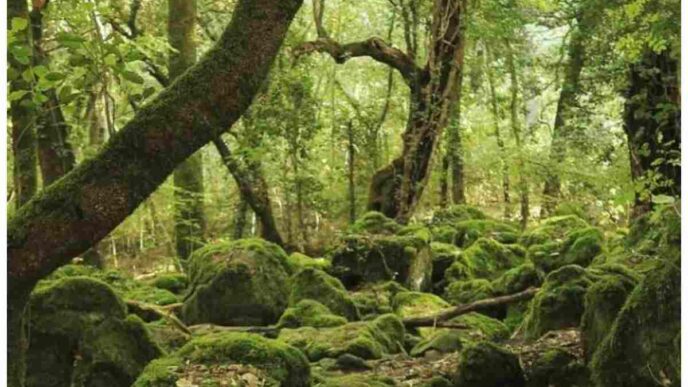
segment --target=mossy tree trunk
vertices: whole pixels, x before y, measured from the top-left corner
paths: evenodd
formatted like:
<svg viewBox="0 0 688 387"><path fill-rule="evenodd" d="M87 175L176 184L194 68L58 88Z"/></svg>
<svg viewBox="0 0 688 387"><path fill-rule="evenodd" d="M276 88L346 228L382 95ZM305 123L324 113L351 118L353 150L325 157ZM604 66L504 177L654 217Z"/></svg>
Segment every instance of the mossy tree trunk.
<svg viewBox="0 0 688 387"><path fill-rule="evenodd" d="M132 213L172 172L182 162L220 133L217 128L229 128L246 110L264 80L296 12L302 3L298 0L243 0L238 2L231 21L219 41L203 58L148 104L141 108L131 121L115 134L98 155L80 164L61 179L46 188L18 210L8 221L8 384L12 387L22 386L26 338L22 335L22 314L31 291L38 281L97 243Z"/></svg>
<svg viewBox="0 0 688 387"><path fill-rule="evenodd" d="M12 52L11 47L8 51L8 77L10 94L15 93L24 93L22 97L10 102L9 119L12 125L11 136L14 166L13 171L13 183L16 196L16 208L22 207L34 195L37 189L37 169L36 136L35 132L36 112L33 106L32 85L21 76L31 66L31 55L29 54L23 59L18 59ZM7 4L7 29L11 28L13 19L18 18L27 22L27 27L16 33L16 40L12 45L29 53L31 49L31 30L28 25L29 15L27 3L21 0L9 0Z"/></svg>
<svg viewBox="0 0 688 387"><path fill-rule="evenodd" d="M348 171L347 175L348 181L349 215L349 223L352 224L356 221L356 203L355 180L355 147L353 127L350 119L347 125L347 135L348 145L347 152L348 158L347 163Z"/></svg>
<svg viewBox="0 0 688 387"><path fill-rule="evenodd" d="M678 61L666 50L659 53L649 51L644 54L639 62L629 66L629 86L626 92L626 100L624 114L624 130L627 136L632 180L644 188L636 192L632 217L636 217L650 211L652 207L652 195L680 196L681 175L680 156L681 131L680 120L680 92L678 80Z"/></svg>
<svg viewBox="0 0 688 387"><path fill-rule="evenodd" d="M188 259L192 252L201 246L204 237L205 223L203 195L204 191L203 176L203 163L202 152L198 151L176 168L173 179L175 189L175 233L177 256L183 260ZM196 45L194 32L196 16L196 0L168 0L168 38L170 45L175 51L170 53L169 60L169 77L172 81L196 62Z"/></svg>
<svg viewBox="0 0 688 387"><path fill-rule="evenodd" d="M236 206L233 225L233 239L240 239L244 237L247 224L247 219L250 207L244 198L240 198Z"/></svg>

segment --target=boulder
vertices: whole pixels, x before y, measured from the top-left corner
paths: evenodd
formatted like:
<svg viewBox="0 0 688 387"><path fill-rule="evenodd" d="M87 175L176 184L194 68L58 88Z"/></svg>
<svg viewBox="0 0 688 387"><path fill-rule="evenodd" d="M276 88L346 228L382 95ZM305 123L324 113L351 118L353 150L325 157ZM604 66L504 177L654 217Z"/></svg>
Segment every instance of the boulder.
<svg viewBox="0 0 688 387"><path fill-rule="evenodd" d="M271 340L255 334L229 332L220 332L195 338L176 352L150 363L136 381L133 387L169 387L201 385L264 385L288 387L306 387L311 385L309 363L303 354L297 349L277 340Z"/></svg>
<svg viewBox="0 0 688 387"><path fill-rule="evenodd" d="M493 297L495 292L490 281L483 279L472 279L474 280L459 281L453 282L446 288L445 297L449 302L455 305L472 303L472 302Z"/></svg>
<svg viewBox="0 0 688 387"><path fill-rule="evenodd" d="M276 326L283 328L296 328L306 326L318 328L323 327L332 327L347 324L347 318L332 313L326 306L314 300L305 299L300 301L293 306L288 308L281 317Z"/></svg>
<svg viewBox="0 0 688 387"><path fill-rule="evenodd" d="M434 213L431 222L433 225L446 224L454 224L462 221L474 219L486 219L487 217L484 212L474 207L466 205L453 205L439 210Z"/></svg>
<svg viewBox="0 0 688 387"><path fill-rule="evenodd" d="M492 282L492 286L495 295L504 295L513 294L527 289L530 287L539 287L542 283L542 278L532 263L526 261L526 263L508 270Z"/></svg>
<svg viewBox="0 0 688 387"><path fill-rule="evenodd" d="M333 277L322 271L316 269L306 268L294 275L290 280L291 292L289 298L289 306L295 306L299 301L307 299L314 300L324 305L333 313L344 317L348 320L353 321L360 319L359 312L354 302L347 293L343 285L337 278Z"/></svg>
<svg viewBox="0 0 688 387"><path fill-rule="evenodd" d="M449 353L461 350L468 345L476 343L483 340L496 341L507 339L509 335L508 329L501 321L476 312L472 312L450 320L451 323L459 324L467 326L467 329L449 329L441 328L437 329L429 328L423 339L415 345L409 353L413 356L421 356L430 351L436 351L442 353Z"/></svg>
<svg viewBox="0 0 688 387"><path fill-rule="evenodd" d="M296 273L303 269L308 268L317 269L325 271L329 270L331 267L330 261L324 258L312 258L304 254L297 252L295 252L288 256L287 261L293 273Z"/></svg>
<svg viewBox="0 0 688 387"><path fill-rule="evenodd" d="M389 281L382 283L368 284L358 289L350 294L361 314L365 318L371 316L375 316L383 314L392 313L393 309L392 304L394 296L399 293L409 291L398 283L393 281Z"/></svg>
<svg viewBox="0 0 688 387"><path fill-rule="evenodd" d="M130 386L149 361L161 355L161 350L150 337L143 321L132 315L128 315L124 303L109 285L93 278L76 276L41 282L31 296L29 304L29 347L27 353L26 387L58 387L74 385L83 386Z"/></svg>
<svg viewBox="0 0 688 387"><path fill-rule="evenodd" d="M528 250L528 257L536 266L541 271L548 273L561 267L574 264L579 266L586 267L592 263L594 258L603 252L603 248L604 240L602 231L593 227L582 228L576 229L566 234L564 240L553 240L540 244L531 245Z"/></svg>
<svg viewBox="0 0 688 387"><path fill-rule="evenodd" d="M164 273L162 274L156 275L153 279L149 281L150 285L156 288L166 290L172 293L177 294L181 294L185 291L188 286L188 278L185 274L181 273Z"/></svg>
<svg viewBox="0 0 688 387"><path fill-rule="evenodd" d="M454 243L458 246L464 248L468 247L480 238L489 238L505 244L509 244L517 242L519 236L519 232L517 228L507 223L501 221L489 219L472 219L458 222L453 225L457 232L454 237Z"/></svg>
<svg viewBox="0 0 688 387"><path fill-rule="evenodd" d="M517 356L509 351L489 342L483 341L467 347L461 353L456 376L452 384L456 387L525 387L526 382Z"/></svg>
<svg viewBox="0 0 688 387"><path fill-rule="evenodd" d="M455 261L449 268L446 273L446 278L450 281L456 281L474 278L485 278L490 279L495 278L505 271L520 264L524 261L525 253L522 247L515 245L506 245L492 239L484 238L480 238L462 253L461 259Z"/></svg>
<svg viewBox="0 0 688 387"><path fill-rule="evenodd" d="M590 386L589 373L585 365L572 354L561 348L552 348L545 352L534 361L530 368L528 375L528 387L586 387Z"/></svg>
<svg viewBox="0 0 688 387"><path fill-rule="evenodd" d="M430 245L432 256L432 283L435 284L439 283L444 280L446 271L455 261L460 259L461 255L461 250L452 244L439 242L432 242Z"/></svg>
<svg viewBox="0 0 688 387"><path fill-rule="evenodd" d="M533 245L559 240L563 240L568 233L575 230L589 227L589 223L575 215L565 215L548 218L538 225L529 229L520 236L519 243L525 247L529 247Z"/></svg>
<svg viewBox="0 0 688 387"><path fill-rule="evenodd" d="M392 302L395 313L401 317L402 319L427 316L435 314L451 306L451 305L438 296L430 293L413 292L405 291L396 294ZM427 334L432 331L432 328L419 328L418 332L423 337Z"/></svg>
<svg viewBox="0 0 688 387"><path fill-rule="evenodd" d="M189 261L189 275L191 282L190 290L182 309L182 317L188 325L204 323L223 325L266 325L275 323L287 307L288 289L287 280L290 269L287 262L287 256L279 246L260 239L244 239L229 242L221 241L209 244L194 252Z"/></svg>
<svg viewBox="0 0 688 387"><path fill-rule="evenodd" d="M353 234L375 234L392 235L397 233L403 226L381 213L376 211L371 211L364 214L355 221L349 228L349 232Z"/></svg>

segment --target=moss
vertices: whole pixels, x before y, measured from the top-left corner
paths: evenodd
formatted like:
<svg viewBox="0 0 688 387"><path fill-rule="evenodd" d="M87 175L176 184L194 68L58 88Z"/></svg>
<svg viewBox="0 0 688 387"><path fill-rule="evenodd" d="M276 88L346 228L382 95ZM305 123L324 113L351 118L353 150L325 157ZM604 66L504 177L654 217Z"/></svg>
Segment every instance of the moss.
<svg viewBox="0 0 688 387"><path fill-rule="evenodd" d="M572 215L584 220L588 222L592 222L593 218L589 213L589 211L584 204L580 203L572 202L563 202L558 204L552 214L553 216L558 217Z"/></svg>
<svg viewBox="0 0 688 387"><path fill-rule="evenodd" d="M384 354L390 354L397 353L402 350L403 346L405 330L401 320L393 314L385 314L369 322L356 322L336 327L317 329L310 327L304 327L296 329L281 329L279 339L302 350L312 362L326 357L335 358L346 353L354 355L364 359L378 359Z"/></svg>
<svg viewBox="0 0 688 387"><path fill-rule="evenodd" d="M413 292L404 291L399 293L394 297L393 302L394 312L402 318L407 318L428 316L436 313L451 306L451 305L438 296L429 293ZM419 328L419 334L424 337L433 329L427 328Z"/></svg>
<svg viewBox="0 0 688 387"><path fill-rule="evenodd" d="M520 248L502 244L492 239L480 238L461 254L461 259L456 261L446 272L446 276L448 280L453 281L474 277L481 278L494 278L504 271L521 263L524 257L524 251Z"/></svg>
<svg viewBox="0 0 688 387"><path fill-rule="evenodd" d="M459 362L456 376L454 380L454 386L459 387L524 387L526 383L518 358L516 355L494 344L484 341L467 347L462 351Z"/></svg>
<svg viewBox="0 0 688 387"><path fill-rule="evenodd" d="M347 288L355 288L364 283L373 283L394 280L413 290L426 290L431 287L432 265L432 257L428 241L417 235L385 236L348 235L332 253L332 272L339 277Z"/></svg>
<svg viewBox="0 0 688 387"><path fill-rule="evenodd" d="M343 317L333 314L325 305L313 300L301 300L292 307L288 308L281 317L277 325L278 327L291 328L296 328L304 326L319 327L331 327L347 324L347 319Z"/></svg>
<svg viewBox="0 0 688 387"><path fill-rule="evenodd" d="M550 241L563 239L567 233L573 230L589 227L588 223L584 220L574 215L567 215L563 216L556 216L547 219L540 224L524 232L519 239L519 243L527 247L536 244L541 244Z"/></svg>
<svg viewBox="0 0 688 387"><path fill-rule="evenodd" d="M601 387L635 387L656 386L658 378L662 375L664 385L680 386L680 348L675 344L681 327L681 282L680 259L664 260L656 268L648 273L628 297L607 335L594 353L590 366L595 384Z"/></svg>
<svg viewBox="0 0 688 387"><path fill-rule="evenodd" d="M460 259L461 254L461 250L452 244L437 242L432 242L430 245L432 256L433 267L432 272L432 281L434 285L444 279L446 270L457 260Z"/></svg>
<svg viewBox="0 0 688 387"><path fill-rule="evenodd" d="M181 294L187 288L188 284L188 278L185 274L181 273L165 273L156 276L155 278L150 281L151 285L157 288L165 290L175 294Z"/></svg>
<svg viewBox="0 0 688 387"><path fill-rule="evenodd" d="M349 387L384 387L395 386L394 382L382 377L373 375L353 373L344 375L338 374L330 376L322 375L318 378L316 386L321 387L340 387L344 386Z"/></svg>
<svg viewBox="0 0 688 387"><path fill-rule="evenodd" d="M151 339L161 348L167 353L176 351L189 341L190 337L181 332L180 329L175 326L171 325L171 323L165 319L160 319L145 324L150 334Z"/></svg>
<svg viewBox="0 0 688 387"><path fill-rule="evenodd" d="M547 273L564 266L573 264L586 267L592 263L594 258L603 252L604 239L601 230L593 227L586 227L573 230L565 235L564 241L551 241L544 243L531 245L528 250L528 256L535 264L538 269Z"/></svg>
<svg viewBox="0 0 688 387"><path fill-rule="evenodd" d="M349 231L354 234L386 234L388 235L395 234L403 227L392 219L388 218L382 213L375 211L371 211L366 213L358 219L350 226Z"/></svg>
<svg viewBox="0 0 688 387"><path fill-rule="evenodd" d="M434 376L428 381L421 385L421 387L452 387L452 383L447 379L443 377L439 376Z"/></svg>
<svg viewBox="0 0 688 387"><path fill-rule="evenodd" d="M528 262L504 272L501 276L492 282L492 286L496 295L504 295L516 293L524 290L530 287L537 287L542 283L542 279L532 263Z"/></svg>
<svg viewBox="0 0 688 387"><path fill-rule="evenodd" d="M65 277L44 284L32 294L30 304L30 341L27 356L28 371L26 377L26 386L63 386L67 385L112 386L129 386L149 361L161 354L161 350L150 337L144 324L137 316L126 316L126 307L110 286L101 281L86 277Z"/></svg>
<svg viewBox="0 0 688 387"><path fill-rule="evenodd" d="M579 387L585 387L590 385L588 371L586 367L572 354L560 348L552 348L545 352L534 361L528 374L528 387L539 387L562 386Z"/></svg>
<svg viewBox="0 0 688 387"><path fill-rule="evenodd" d="M205 246L194 252L189 262L190 290L182 309L183 318L188 324L211 323L222 325L259 325L275 323L287 307L288 288L287 283L287 274L290 270L285 252L278 246L260 239L244 239L229 242L219 241Z"/></svg>
<svg viewBox="0 0 688 387"><path fill-rule="evenodd" d="M501 321L479 313L472 312L450 320L453 323L466 325L469 329L430 329L423 339L414 346L410 353L413 356L421 356L428 351L432 350L444 353L454 352L460 350L468 345L484 340L497 341L506 339L509 335L508 328Z"/></svg>
<svg viewBox="0 0 688 387"><path fill-rule="evenodd" d="M432 219L432 224L451 224L466 220L477 219L486 219L487 217L480 209L466 205L453 205L443 209L441 209L435 212Z"/></svg>
<svg viewBox="0 0 688 387"><path fill-rule="evenodd" d="M450 225L440 224L442 225L432 226L430 228L431 232L433 241L445 243L455 245L457 240L456 238L457 232L456 228Z"/></svg>
<svg viewBox="0 0 688 387"><path fill-rule="evenodd" d="M352 321L360 319L358 310L354 302L348 295L345 288L339 280L319 270L309 268L301 271L290 279L291 291L289 298L289 305L294 306L300 301L305 299L309 299L317 301L321 303L334 313Z"/></svg>
<svg viewBox="0 0 688 387"><path fill-rule="evenodd" d="M519 233L517 228L503 222L489 219L473 219L456 223L454 226L457 231L455 238L455 242L458 246L466 248L478 239L482 237L493 239L501 243L514 243L518 240Z"/></svg>
<svg viewBox="0 0 688 387"><path fill-rule="evenodd" d="M212 366L225 366L233 364L250 365L263 371L267 378L266 385L278 385L286 387L304 387L310 385L310 368L307 360L300 351L277 340L266 339L258 335L230 332L223 332L210 334L196 338L185 345L178 351L164 358L151 362L137 380L134 386L139 387L172 387L179 386L178 382L191 372L201 373L200 377L196 375L206 383L214 382L219 385L225 379L217 379L218 376L211 373Z"/></svg>
<svg viewBox="0 0 688 387"><path fill-rule="evenodd" d="M490 281L483 279L473 279L475 280L459 281L453 282L446 288L445 297L449 302L456 305L461 304L465 304L492 297L495 293L495 292Z"/></svg>
<svg viewBox="0 0 688 387"><path fill-rule="evenodd" d="M570 265L561 268L549 274L540 290L532 300L524 322L524 336L528 339L537 339L548 331L578 326L584 310L584 299L586 291L593 281L593 277L580 266Z"/></svg>
<svg viewBox="0 0 688 387"><path fill-rule="evenodd" d="M403 286L393 281L389 281L384 283L370 284L359 289L355 292L350 294L362 316L386 314L393 312L392 303L394 296L398 293L408 291Z"/></svg>
<svg viewBox="0 0 688 387"><path fill-rule="evenodd" d="M292 272L296 273L303 269L307 268L311 268L326 271L330 269L331 265L330 261L324 258L312 258L297 252L293 252L287 259L289 265L290 265Z"/></svg>

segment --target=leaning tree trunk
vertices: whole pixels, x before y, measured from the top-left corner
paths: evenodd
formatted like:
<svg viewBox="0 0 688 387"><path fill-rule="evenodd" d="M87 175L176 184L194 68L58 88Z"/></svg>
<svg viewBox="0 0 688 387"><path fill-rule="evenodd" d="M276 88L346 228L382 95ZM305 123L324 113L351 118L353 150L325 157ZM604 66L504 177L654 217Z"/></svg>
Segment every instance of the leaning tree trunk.
<svg viewBox="0 0 688 387"><path fill-rule="evenodd" d="M181 164L175 171L173 179L175 188L175 231L177 255L182 260L187 260L193 251L201 246L203 240L205 228L205 220L203 204L203 165L202 152L198 151ZM196 44L194 40L194 33L196 14L196 0L168 0L168 38L171 46L175 51L169 54L169 77L171 81L179 76L196 61Z"/></svg>
<svg viewBox="0 0 688 387"><path fill-rule="evenodd" d="M219 41L200 61L137 113L133 119L114 135L98 155L82 163L20 208L8 222L8 384L12 387L22 386L26 341L23 333L22 316L30 293L37 282L98 242L124 220L169 176L178 165L219 134L218 128L229 128L246 110L267 74L301 1L297 0L243 0L238 2L231 21Z"/></svg>
<svg viewBox="0 0 688 387"><path fill-rule="evenodd" d="M9 90L10 94L16 93L24 95L10 102L9 119L12 125L11 137L13 161L13 183L16 194L16 208L23 206L35 194L37 187L35 119L36 119L36 111L30 107L32 103L32 85L24 79L22 75L30 66L31 56L22 59L16 58L11 49L8 52L8 70ZM7 27L11 28L13 19L17 18L25 20L28 25L29 17L27 2L20 0L9 0L7 4ZM28 27L16 33L16 40L13 44L25 50L30 50L31 46L30 28Z"/></svg>
<svg viewBox="0 0 688 387"><path fill-rule="evenodd" d="M680 156L681 131L680 120L680 92L678 80L678 61L666 50L659 53L649 51L644 54L640 62L632 65L629 72L629 87L626 92L626 99L624 115L624 130L627 136L632 180L643 187L640 191L636 191L632 217L636 217L650 211L652 207L651 195L660 195L680 196L681 175ZM661 176L652 184L648 178L650 173Z"/></svg>

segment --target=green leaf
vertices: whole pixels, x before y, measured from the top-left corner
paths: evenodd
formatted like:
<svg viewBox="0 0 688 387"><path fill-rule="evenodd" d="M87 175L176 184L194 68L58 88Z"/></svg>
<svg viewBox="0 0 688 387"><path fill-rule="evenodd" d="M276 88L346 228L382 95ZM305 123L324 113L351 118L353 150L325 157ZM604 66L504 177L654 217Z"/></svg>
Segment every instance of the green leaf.
<svg viewBox="0 0 688 387"><path fill-rule="evenodd" d="M28 91L26 90L18 90L10 93L8 97L8 101L15 101L20 99L28 93Z"/></svg>
<svg viewBox="0 0 688 387"><path fill-rule="evenodd" d="M144 79L144 78L134 72L125 70L121 74L123 78L131 82L139 84L143 84L145 80Z"/></svg>
<svg viewBox="0 0 688 387"><path fill-rule="evenodd" d="M652 202L655 204L674 204L675 202L675 198L671 196L667 195L653 195L652 198Z"/></svg>
<svg viewBox="0 0 688 387"><path fill-rule="evenodd" d="M28 20L23 18L18 17L14 17L11 21L11 30L16 32L17 31L25 30L28 25Z"/></svg>
<svg viewBox="0 0 688 387"><path fill-rule="evenodd" d="M113 54L108 54L104 59L105 64L112 67L113 66L116 64L117 60L116 56Z"/></svg>
<svg viewBox="0 0 688 387"><path fill-rule="evenodd" d="M55 82L64 79L64 74L57 72L50 72L46 74L43 77L49 81Z"/></svg>

